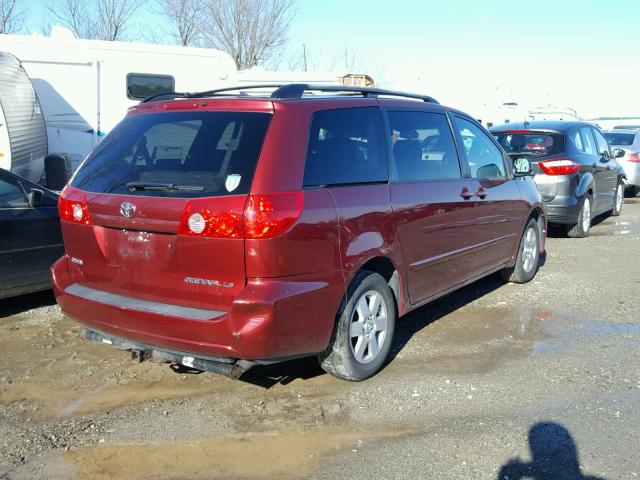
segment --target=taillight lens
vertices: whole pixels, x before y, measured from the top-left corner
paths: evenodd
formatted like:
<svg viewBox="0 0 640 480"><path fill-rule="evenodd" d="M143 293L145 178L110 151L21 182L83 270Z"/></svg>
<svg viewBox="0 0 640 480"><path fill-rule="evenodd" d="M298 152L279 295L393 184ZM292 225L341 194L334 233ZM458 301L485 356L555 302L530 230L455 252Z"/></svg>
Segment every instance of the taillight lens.
<svg viewBox="0 0 640 480"><path fill-rule="evenodd" d="M537 163L541 169L545 174L550 175L564 175L573 174L579 172L581 168L581 164L575 162L569 159L554 159L552 160L541 161Z"/></svg>
<svg viewBox="0 0 640 480"><path fill-rule="evenodd" d="M261 195L253 195L249 196L244 213L244 237L250 239L255 239L272 238L281 234L288 230L295 222L299 217L303 208L303 192L286 192Z"/></svg>
<svg viewBox="0 0 640 480"><path fill-rule="evenodd" d="M637 152L633 152L631 153L630 153L627 159L628 162L635 163L640 163L640 158L638 153Z"/></svg>
<svg viewBox="0 0 640 480"><path fill-rule="evenodd" d="M179 235L199 236L217 238L236 238L259 239L273 238L287 231L295 222L301 214L303 206L303 192L287 192L261 195L221 197L217 198L193 199L188 202L183 213L178 231Z"/></svg>
<svg viewBox="0 0 640 480"><path fill-rule="evenodd" d="M90 225L90 220L86 197L86 193L76 189L67 186L61 192L58 203L58 208L60 219L68 222Z"/></svg>
<svg viewBox="0 0 640 480"><path fill-rule="evenodd" d="M184 210L178 231L180 235L198 236L218 238L242 238L242 223L243 211L246 200L246 195L238 196L222 197L213 199L207 198L189 200Z"/></svg>

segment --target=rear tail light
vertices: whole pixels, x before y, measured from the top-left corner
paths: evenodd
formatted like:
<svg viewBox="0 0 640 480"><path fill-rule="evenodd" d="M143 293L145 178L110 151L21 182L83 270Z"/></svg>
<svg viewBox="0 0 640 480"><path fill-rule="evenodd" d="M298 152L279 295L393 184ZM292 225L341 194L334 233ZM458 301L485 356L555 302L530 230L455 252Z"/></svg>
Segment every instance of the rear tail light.
<svg viewBox="0 0 640 480"><path fill-rule="evenodd" d="M76 189L67 186L63 190L60 195L58 203L58 208L60 219L74 223L89 225L90 221L86 197L86 193Z"/></svg>
<svg viewBox="0 0 640 480"><path fill-rule="evenodd" d="M244 213L244 236L251 239L272 238L285 232L292 226L301 214L303 206L303 192L287 192L264 195L253 195L249 196Z"/></svg>
<svg viewBox="0 0 640 480"><path fill-rule="evenodd" d="M552 160L547 160L538 162L539 166L544 173L548 175L564 175L573 174L579 172L581 168L581 164L575 162L569 159L554 159Z"/></svg>
<svg viewBox="0 0 640 480"><path fill-rule="evenodd" d="M183 213L177 234L183 235L222 238L242 238L242 219L246 196L238 196L222 197L214 199L193 199L188 202Z"/></svg>
<svg viewBox="0 0 640 480"><path fill-rule="evenodd" d="M640 158L638 153L637 152L633 152L631 153L630 153L628 158L627 161L633 163L640 163Z"/></svg>
<svg viewBox="0 0 640 480"><path fill-rule="evenodd" d="M236 238L259 239L272 238L285 232L292 226L301 214L303 206L303 192L286 192L260 195L223 197L212 199L193 199L188 202L183 213L178 232L181 235L221 238Z"/></svg>

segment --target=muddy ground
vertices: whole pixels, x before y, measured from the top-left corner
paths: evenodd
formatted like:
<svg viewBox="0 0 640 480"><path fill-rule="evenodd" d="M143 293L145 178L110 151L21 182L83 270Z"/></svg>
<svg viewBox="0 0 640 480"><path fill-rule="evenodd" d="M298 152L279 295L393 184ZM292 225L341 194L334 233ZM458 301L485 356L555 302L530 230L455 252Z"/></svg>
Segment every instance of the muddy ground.
<svg viewBox="0 0 640 480"><path fill-rule="evenodd" d="M439 300L400 321L391 362L379 375L363 383L344 382L324 374L312 359L252 370L237 382L212 374L177 371L164 364L133 364L124 353L79 339L79 327L62 316L49 292L0 302L0 479L294 479L429 478L450 479L578 479L588 475L609 479L638 478L640 469L640 198L628 200L621 217L601 220L588 239L549 238L546 262L533 282L524 286L504 284L495 275Z"/></svg>

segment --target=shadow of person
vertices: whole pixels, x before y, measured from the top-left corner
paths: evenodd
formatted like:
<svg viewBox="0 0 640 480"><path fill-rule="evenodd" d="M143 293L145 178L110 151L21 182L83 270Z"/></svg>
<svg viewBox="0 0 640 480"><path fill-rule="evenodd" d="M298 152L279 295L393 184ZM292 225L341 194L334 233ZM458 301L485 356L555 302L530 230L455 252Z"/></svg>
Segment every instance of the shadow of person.
<svg viewBox="0 0 640 480"><path fill-rule="evenodd" d="M582 474L579 462L577 447L570 433L562 426L554 422L539 422L532 426L529 432L529 442L532 458L532 462L524 462L518 458L511 459L501 469L498 475L498 480L517 480L521 479L544 480L605 480L598 477L586 476Z"/></svg>

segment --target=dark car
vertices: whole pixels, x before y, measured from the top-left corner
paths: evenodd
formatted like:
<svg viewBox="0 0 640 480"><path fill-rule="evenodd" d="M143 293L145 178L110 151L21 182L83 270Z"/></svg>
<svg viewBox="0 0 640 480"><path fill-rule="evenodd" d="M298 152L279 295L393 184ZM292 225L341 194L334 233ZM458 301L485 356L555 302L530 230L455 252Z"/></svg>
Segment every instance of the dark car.
<svg viewBox="0 0 640 480"><path fill-rule="evenodd" d="M624 192L624 171L613 156L608 144L599 128L589 123L576 121L535 121L522 123L512 123L491 127L491 131L505 151L513 158L526 156L533 164L534 179L545 203L549 223L563 225L570 237L584 237L588 236L593 218L604 213L619 215L623 206Z"/></svg>
<svg viewBox="0 0 640 480"><path fill-rule="evenodd" d="M61 194L60 208L66 253L52 268L56 297L65 314L85 325L84 337L131 351L138 360L150 358L237 377L250 366L315 355L325 370L343 379L362 380L379 371L391 348L396 318L479 278L498 271L515 283L533 279L545 241L546 223L541 197L527 169L515 175L509 158L486 130L468 115L442 106L429 97L352 87L293 85L281 86L270 95L252 96L246 86L239 95L223 91L156 97L140 104L96 147Z"/></svg>
<svg viewBox="0 0 640 480"><path fill-rule="evenodd" d="M56 193L0 168L0 299L51 288L50 267L64 252L57 206L58 197Z"/></svg>

